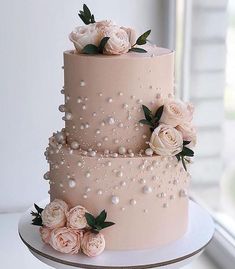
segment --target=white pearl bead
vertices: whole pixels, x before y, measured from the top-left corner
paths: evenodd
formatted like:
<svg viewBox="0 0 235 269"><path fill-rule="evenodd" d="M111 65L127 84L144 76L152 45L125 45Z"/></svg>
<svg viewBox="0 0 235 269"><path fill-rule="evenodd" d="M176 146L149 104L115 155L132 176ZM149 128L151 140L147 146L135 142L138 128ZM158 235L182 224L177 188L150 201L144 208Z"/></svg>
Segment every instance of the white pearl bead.
<svg viewBox="0 0 235 269"><path fill-rule="evenodd" d="M109 117L107 118L107 122L109 125L113 125L115 123L115 119L113 117Z"/></svg>
<svg viewBox="0 0 235 269"><path fill-rule="evenodd" d="M143 192L146 194L148 194L152 192L152 188L149 186L144 186L143 188Z"/></svg>
<svg viewBox="0 0 235 269"><path fill-rule="evenodd" d="M181 191L180 189L179 196L182 197L187 197L187 191L183 189Z"/></svg>
<svg viewBox="0 0 235 269"><path fill-rule="evenodd" d="M72 118L72 114L70 112L66 112L65 115L65 119L67 120L71 120Z"/></svg>
<svg viewBox="0 0 235 269"><path fill-rule="evenodd" d="M108 102L111 103L113 102L113 99L112 98L108 98Z"/></svg>
<svg viewBox="0 0 235 269"><path fill-rule="evenodd" d="M102 190L98 190L97 193L98 195L102 195L103 193L103 191Z"/></svg>
<svg viewBox="0 0 235 269"><path fill-rule="evenodd" d="M76 181L73 179L69 179L68 183L70 188L74 188L76 185Z"/></svg>
<svg viewBox="0 0 235 269"><path fill-rule="evenodd" d="M96 134L100 134L101 132L100 128L99 130L98 128L96 131Z"/></svg>
<svg viewBox="0 0 235 269"><path fill-rule="evenodd" d="M90 172L86 172L86 178L90 178L91 175Z"/></svg>
<svg viewBox="0 0 235 269"><path fill-rule="evenodd" d="M134 206L135 204L136 206L137 201L135 199L131 199L130 202L130 204Z"/></svg>
<svg viewBox="0 0 235 269"><path fill-rule="evenodd" d="M54 136L57 143L62 144L64 144L66 139L66 134L65 136L64 132L57 132Z"/></svg>
<svg viewBox="0 0 235 269"><path fill-rule="evenodd" d="M82 105L82 109L85 110L86 110L86 105Z"/></svg>
<svg viewBox="0 0 235 269"><path fill-rule="evenodd" d="M82 166L82 162L79 161L77 164L80 168Z"/></svg>
<svg viewBox="0 0 235 269"><path fill-rule="evenodd" d="M145 151L145 154L148 156L152 156L153 154L153 150L151 148L147 148Z"/></svg>
<svg viewBox="0 0 235 269"><path fill-rule="evenodd" d="M75 150L79 148L79 143L77 141L73 141L70 146L71 148Z"/></svg>
<svg viewBox="0 0 235 269"><path fill-rule="evenodd" d="M116 175L119 177L123 177L123 172L122 171L118 171Z"/></svg>
<svg viewBox="0 0 235 269"><path fill-rule="evenodd" d="M77 103L81 103L82 102L82 98L80 97L77 98Z"/></svg>
<svg viewBox="0 0 235 269"><path fill-rule="evenodd" d="M119 96L123 96L123 93L121 92L119 92Z"/></svg>
<svg viewBox="0 0 235 269"><path fill-rule="evenodd" d="M86 122L85 127L86 129L90 127L91 126L87 123Z"/></svg>
<svg viewBox="0 0 235 269"><path fill-rule="evenodd" d="M82 79L80 82L80 86L83 87L86 85L84 81Z"/></svg>
<svg viewBox="0 0 235 269"><path fill-rule="evenodd" d="M111 197L111 201L113 205L114 203L116 206L119 202L119 197L114 195Z"/></svg>
<svg viewBox="0 0 235 269"><path fill-rule="evenodd" d="M126 183L127 182L124 181L120 182L120 185L124 187L125 185L126 187Z"/></svg>
<svg viewBox="0 0 235 269"><path fill-rule="evenodd" d="M49 180L50 171L49 173L49 171L45 173L43 177L44 177L45 180Z"/></svg>
<svg viewBox="0 0 235 269"><path fill-rule="evenodd" d="M96 156L96 152L95 151L91 151L89 154L89 156L94 157Z"/></svg>
<svg viewBox="0 0 235 269"><path fill-rule="evenodd" d="M65 112L66 108L65 110L65 105L60 105L59 108L60 113L61 112Z"/></svg>
<svg viewBox="0 0 235 269"><path fill-rule="evenodd" d="M122 155L126 153L126 148L124 146L120 146L118 150L118 153Z"/></svg>

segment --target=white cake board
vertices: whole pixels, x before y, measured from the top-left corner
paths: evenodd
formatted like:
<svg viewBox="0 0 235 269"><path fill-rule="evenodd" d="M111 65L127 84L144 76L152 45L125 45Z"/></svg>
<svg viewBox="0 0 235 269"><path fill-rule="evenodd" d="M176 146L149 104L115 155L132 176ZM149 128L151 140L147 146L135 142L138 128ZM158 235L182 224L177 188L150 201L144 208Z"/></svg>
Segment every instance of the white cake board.
<svg viewBox="0 0 235 269"><path fill-rule="evenodd" d="M32 253L36 257L43 262L57 269L64 268L106 269L122 269L126 268L130 269L159 268L170 269L177 268L181 268L192 261L195 257L199 256L210 241L214 233L214 224L212 219L205 209L202 208L194 202L190 201L189 208L189 223L188 230L182 238L166 246L159 248L154 248L142 250L126 251L117 251L105 250L100 256L93 258L89 258L83 254L71 255L59 253L41 241L40 235L37 226L31 225L32 217L30 213L33 208L31 208L23 214L19 222L19 234L22 240ZM48 199L37 204L43 208L48 203Z"/></svg>

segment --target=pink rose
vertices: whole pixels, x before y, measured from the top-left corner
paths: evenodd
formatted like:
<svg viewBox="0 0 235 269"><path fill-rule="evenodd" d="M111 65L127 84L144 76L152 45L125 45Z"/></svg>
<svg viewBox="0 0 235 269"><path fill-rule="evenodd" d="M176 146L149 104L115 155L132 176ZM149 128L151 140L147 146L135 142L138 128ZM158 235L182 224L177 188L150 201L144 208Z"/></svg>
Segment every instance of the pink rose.
<svg viewBox="0 0 235 269"><path fill-rule="evenodd" d="M98 46L100 42L101 39L96 27L96 24L90 24L88 25L80 26L74 29L74 31L70 33L69 38L74 44L75 47L78 53L81 53L82 49L88 44L92 44Z"/></svg>
<svg viewBox="0 0 235 269"><path fill-rule="evenodd" d="M40 227L40 232L41 238L44 243L49 244L51 233L52 230L46 227Z"/></svg>
<svg viewBox="0 0 235 269"><path fill-rule="evenodd" d="M87 227L87 222L85 217L85 213L88 212L84 207L78 205L71 209L70 210L67 214L67 227L73 228L76 229L85 229L83 228Z"/></svg>
<svg viewBox="0 0 235 269"><path fill-rule="evenodd" d="M81 248L84 254L85 254L90 257L92 257L97 256L101 254L105 248L105 240L103 234L99 233L97 234L89 231L84 234L84 235L81 242Z"/></svg>
<svg viewBox="0 0 235 269"><path fill-rule="evenodd" d="M48 204L42 212L42 222L44 226L51 229L55 228L62 227L66 224L66 215L68 210L68 206L64 201L57 199L54 200L54 201Z"/></svg>
<svg viewBox="0 0 235 269"><path fill-rule="evenodd" d="M174 156L180 152L182 151L183 144L183 140L181 132L180 132L170 125L161 124L153 131L149 144L150 146L155 153L162 156Z"/></svg>
<svg viewBox="0 0 235 269"><path fill-rule="evenodd" d="M129 41L132 47L136 42L137 40L137 34L135 30L131 28L121 27L121 29L125 30L128 35L129 39Z"/></svg>
<svg viewBox="0 0 235 269"><path fill-rule="evenodd" d="M131 45L129 41L129 37L126 31L120 28L119 26L115 25L103 26L103 25L98 28L102 40L103 37L108 37L110 38L105 46L104 50L104 54L112 54L116 55L121 54L128 52L131 47Z"/></svg>
<svg viewBox="0 0 235 269"><path fill-rule="evenodd" d="M161 117L160 122L166 124L170 125L174 127L181 124L185 122L191 122L193 115L193 108L192 104L188 103L185 103L179 100L172 100L165 101L163 113Z"/></svg>
<svg viewBox="0 0 235 269"><path fill-rule="evenodd" d="M49 244L56 250L60 252L70 254L74 254L78 253L80 249L81 233L77 231L70 228L65 227L61 228L57 228L53 230L52 230Z"/></svg>
<svg viewBox="0 0 235 269"><path fill-rule="evenodd" d="M189 123L183 123L183 124L176 126L176 129L182 134L184 142L185 141L191 141L191 143L186 146L190 148L191 148L195 146L196 144L196 128Z"/></svg>

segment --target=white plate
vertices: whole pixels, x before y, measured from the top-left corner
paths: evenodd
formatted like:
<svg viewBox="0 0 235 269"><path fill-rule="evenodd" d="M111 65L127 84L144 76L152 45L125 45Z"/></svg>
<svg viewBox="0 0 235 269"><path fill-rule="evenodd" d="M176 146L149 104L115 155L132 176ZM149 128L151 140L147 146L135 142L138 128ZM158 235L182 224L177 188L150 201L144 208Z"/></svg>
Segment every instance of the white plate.
<svg viewBox="0 0 235 269"><path fill-rule="evenodd" d="M41 241L40 235L37 226L31 225L32 216L29 214L33 208L30 208L20 219L18 228L21 239L34 255L44 262L53 266L57 263L59 269L59 264L66 266L91 269L99 269L126 268L131 269L150 268L166 266L187 260L200 253L210 241L214 233L214 224L212 219L206 210L201 207L194 202L190 200L189 209L189 223L188 230L182 238L166 246L159 248L154 248L142 250L126 251L114 251L106 250L99 256L94 258L90 258L82 254L73 255L63 254L56 251ZM43 207L49 202L45 200L37 204Z"/></svg>

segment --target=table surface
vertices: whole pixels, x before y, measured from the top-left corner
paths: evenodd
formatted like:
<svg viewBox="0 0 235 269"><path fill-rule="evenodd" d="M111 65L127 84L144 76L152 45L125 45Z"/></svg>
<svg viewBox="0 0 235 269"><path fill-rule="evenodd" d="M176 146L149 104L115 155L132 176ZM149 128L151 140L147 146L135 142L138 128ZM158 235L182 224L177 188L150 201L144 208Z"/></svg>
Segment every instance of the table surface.
<svg viewBox="0 0 235 269"><path fill-rule="evenodd" d="M208 244L212 237L214 232L214 225L212 220L208 213L202 208L190 200L189 213L189 227L187 233L181 239L161 248L133 251L110 251L106 250L103 254L95 258L89 258L82 254L76 255L68 255L57 252L49 246L42 243L38 230L38 228L30 224L31 222L30 209L22 216L19 225L19 232L21 237L24 242L38 258L41 258L44 262L57 268L62 264L64 269L66 265L76 268L87 268L91 269L104 268L152 268L156 267L167 268L175 268L174 265L179 263L184 264L190 262L191 258L202 251L204 247ZM43 207L46 203L46 201L39 203Z"/></svg>

